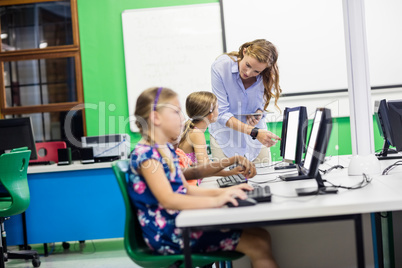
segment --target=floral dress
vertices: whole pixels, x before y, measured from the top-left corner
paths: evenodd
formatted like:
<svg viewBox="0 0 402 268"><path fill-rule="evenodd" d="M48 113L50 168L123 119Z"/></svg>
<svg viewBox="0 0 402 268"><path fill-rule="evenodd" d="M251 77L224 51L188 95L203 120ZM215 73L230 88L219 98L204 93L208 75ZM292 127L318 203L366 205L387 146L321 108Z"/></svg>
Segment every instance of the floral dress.
<svg viewBox="0 0 402 268"><path fill-rule="evenodd" d="M144 239L148 246L157 253L165 255L170 254L181 254L183 247L182 231L176 227L175 220L180 212L179 210L171 210L163 208L150 190L143 176L137 173L142 163L150 159L154 159L163 164L163 168L174 192L180 194L186 194L187 190L184 186L181 179L182 173L178 163L178 158L172 145L168 144L169 149L174 157L175 173L171 174L168 166L162 158L156 148L149 145L137 144L130 157L130 166L128 190L131 200L137 209L137 216L142 228ZM205 232L201 231L191 232L190 237L190 245L193 252L205 252L234 250L238 244L241 233L241 230L231 230L229 231L217 231Z"/></svg>

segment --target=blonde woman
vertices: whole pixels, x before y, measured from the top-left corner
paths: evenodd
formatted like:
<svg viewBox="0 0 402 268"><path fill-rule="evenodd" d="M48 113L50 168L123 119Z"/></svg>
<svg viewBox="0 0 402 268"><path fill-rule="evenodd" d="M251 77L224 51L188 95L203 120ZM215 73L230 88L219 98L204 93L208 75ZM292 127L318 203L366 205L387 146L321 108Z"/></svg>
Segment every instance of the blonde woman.
<svg viewBox="0 0 402 268"><path fill-rule="evenodd" d="M219 107L219 114L216 122L211 124L209 128L211 136L211 151L214 158L230 157L237 154L245 156L250 160L257 162L270 162L270 153L268 148L274 145L281 138L267 130L265 120L261 120L272 98L276 105L281 92L279 84L279 72L277 64L278 52L272 43L264 39L258 39L242 45L237 52L228 53L218 57L212 65L212 91L217 96ZM240 116L245 114L249 116Z"/></svg>

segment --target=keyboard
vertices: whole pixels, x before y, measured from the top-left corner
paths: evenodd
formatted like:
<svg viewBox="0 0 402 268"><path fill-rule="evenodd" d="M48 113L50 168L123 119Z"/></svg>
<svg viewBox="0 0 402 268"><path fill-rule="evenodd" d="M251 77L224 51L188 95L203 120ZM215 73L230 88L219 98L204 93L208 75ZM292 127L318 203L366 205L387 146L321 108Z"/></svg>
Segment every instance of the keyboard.
<svg viewBox="0 0 402 268"><path fill-rule="evenodd" d="M237 175L232 175L224 177L217 179L218 184L220 188L230 187L231 186L243 183L247 183L247 179L241 174L235 174Z"/></svg>
<svg viewBox="0 0 402 268"><path fill-rule="evenodd" d="M271 202L271 199L272 195L270 190L270 186L266 185L266 186L253 185L254 189L251 191L246 192L249 199L250 197L258 202Z"/></svg>
<svg viewBox="0 0 402 268"><path fill-rule="evenodd" d="M29 162L29 166L45 165L49 165L54 164L56 163L52 161L40 161L36 162Z"/></svg>

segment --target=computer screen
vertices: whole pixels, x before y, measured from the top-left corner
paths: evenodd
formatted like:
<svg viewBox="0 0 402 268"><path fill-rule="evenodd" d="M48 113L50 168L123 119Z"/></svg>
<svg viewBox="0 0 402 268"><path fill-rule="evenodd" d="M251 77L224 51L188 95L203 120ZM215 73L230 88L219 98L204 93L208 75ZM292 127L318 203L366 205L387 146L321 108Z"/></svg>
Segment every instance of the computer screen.
<svg viewBox="0 0 402 268"><path fill-rule="evenodd" d="M389 115L389 119L392 131L393 137L393 141L392 145L395 146L397 151L400 152L402 151L402 100L389 100L388 103Z"/></svg>
<svg viewBox="0 0 402 268"><path fill-rule="evenodd" d="M337 189L333 187L327 187L325 186L318 169L320 164L323 163L328 145L332 129L332 123L331 110L324 108L317 108L313 122L312 128L307 147L307 151L303 165L301 169L303 174L308 177L316 180L318 187L310 188L302 188L296 189L297 195L312 195L330 193L336 193Z"/></svg>
<svg viewBox="0 0 402 268"><path fill-rule="evenodd" d="M392 146L396 146L397 143L398 145L397 151L402 151L402 143L401 139L397 137L396 133L400 133L401 129L400 112L402 101L401 100L389 101L388 102L384 99L375 101L374 113L380 134L384 140L384 144L381 152L377 153L376 155L379 160L388 159L401 158L401 156L396 155L392 155L392 153L396 153L396 151L388 147ZM392 107L392 112L390 110L390 104ZM393 117L391 119L391 112Z"/></svg>
<svg viewBox="0 0 402 268"><path fill-rule="evenodd" d="M286 108L284 112L284 117L282 129L281 142L281 155L284 161L290 163L301 164L303 154L305 150L305 146L307 130L307 112L306 107L300 106L298 107L290 108Z"/></svg>
<svg viewBox="0 0 402 268"><path fill-rule="evenodd" d="M31 152L30 160L34 160L38 158L37 157L35 142L31 121L29 117L23 118L0 119L0 154L4 153L9 152L13 149L23 147L27 147Z"/></svg>
<svg viewBox="0 0 402 268"><path fill-rule="evenodd" d="M303 166L306 170L310 170L311 162L313 158L314 151L316 147L318 132L320 127L320 123L322 119L322 115L323 111L319 110L317 110L314 119L312 129L310 135L309 142L307 146L307 150L304 163Z"/></svg>

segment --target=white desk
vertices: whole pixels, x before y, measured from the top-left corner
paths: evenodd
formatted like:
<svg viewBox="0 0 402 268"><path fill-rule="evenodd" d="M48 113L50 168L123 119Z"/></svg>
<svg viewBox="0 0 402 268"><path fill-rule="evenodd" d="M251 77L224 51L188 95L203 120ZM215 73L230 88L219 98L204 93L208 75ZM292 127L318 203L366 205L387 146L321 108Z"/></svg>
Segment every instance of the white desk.
<svg viewBox="0 0 402 268"><path fill-rule="evenodd" d="M96 169L107 168L111 168L111 163L113 162L106 162L87 164L81 164L80 161L74 161L72 164L68 165L59 165L55 164L45 165L36 165L28 166L28 170L27 173L29 174L44 173L57 172L72 171L87 170Z"/></svg>
<svg viewBox="0 0 402 268"><path fill-rule="evenodd" d="M354 190L348 190L340 189L338 194L318 196L290 198L282 196L296 196L294 189L316 185L315 180L269 183L273 195L271 203L260 203L255 206L249 207L187 210L180 213L176 220L177 226L183 228L185 235L190 229L205 228L214 228L247 226L267 224L289 223L318 218L344 216L354 217L358 240L361 235L361 213L402 210L402 187L396 188L396 178L389 176L375 176L370 184L362 189ZM346 168L342 170L334 170L322 178L337 184L351 186L361 181L362 177L348 177ZM277 176L267 175L258 175L250 181L272 180ZM188 246L185 250L186 258L186 267L191 267L191 260ZM205 183L205 187L218 187L215 181L208 179ZM346 166L348 158L342 157L331 162L335 161ZM359 267L364 267L364 259L359 256ZM364 254L363 249L358 249L358 254ZM362 248L362 241L358 241L358 246ZM328 165L324 164L321 168L326 169ZM270 171L265 168L265 172Z"/></svg>

